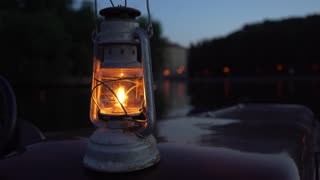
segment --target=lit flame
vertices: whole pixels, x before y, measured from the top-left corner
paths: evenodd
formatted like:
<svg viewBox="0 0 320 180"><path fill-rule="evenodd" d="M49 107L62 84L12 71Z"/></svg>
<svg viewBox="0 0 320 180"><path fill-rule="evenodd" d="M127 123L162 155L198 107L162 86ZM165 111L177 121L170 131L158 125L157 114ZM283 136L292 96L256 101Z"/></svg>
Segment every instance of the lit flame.
<svg viewBox="0 0 320 180"><path fill-rule="evenodd" d="M123 106L124 104L124 102L127 98L125 91L123 87L119 87L116 91L116 95L119 101Z"/></svg>

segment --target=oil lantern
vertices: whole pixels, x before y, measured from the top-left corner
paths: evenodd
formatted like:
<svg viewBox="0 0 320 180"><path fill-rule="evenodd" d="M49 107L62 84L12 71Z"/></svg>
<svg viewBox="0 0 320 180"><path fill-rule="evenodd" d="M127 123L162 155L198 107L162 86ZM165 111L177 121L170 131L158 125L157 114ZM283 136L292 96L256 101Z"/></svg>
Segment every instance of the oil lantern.
<svg viewBox="0 0 320 180"><path fill-rule="evenodd" d="M89 169L102 172L128 172L143 169L151 166L157 163L160 158L159 152L156 145L156 141L152 133L155 123L155 113L153 91L153 84L150 53L149 36L148 31L140 27L135 18L142 14L138 10L131 8L118 6L106 8L100 11L100 15L104 17L99 29L94 37L94 58L91 101L90 118L93 124L98 127L89 139L87 151L84 158L84 165Z"/></svg>

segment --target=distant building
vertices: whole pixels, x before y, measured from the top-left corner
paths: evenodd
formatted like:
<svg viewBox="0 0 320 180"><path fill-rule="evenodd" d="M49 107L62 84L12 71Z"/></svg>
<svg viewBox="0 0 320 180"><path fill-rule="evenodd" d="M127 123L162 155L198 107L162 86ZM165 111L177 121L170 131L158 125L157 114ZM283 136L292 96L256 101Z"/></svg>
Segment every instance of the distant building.
<svg viewBox="0 0 320 180"><path fill-rule="evenodd" d="M169 43L164 49L164 63L162 73L164 77L186 77L186 72L187 59L188 49L181 46L177 44Z"/></svg>

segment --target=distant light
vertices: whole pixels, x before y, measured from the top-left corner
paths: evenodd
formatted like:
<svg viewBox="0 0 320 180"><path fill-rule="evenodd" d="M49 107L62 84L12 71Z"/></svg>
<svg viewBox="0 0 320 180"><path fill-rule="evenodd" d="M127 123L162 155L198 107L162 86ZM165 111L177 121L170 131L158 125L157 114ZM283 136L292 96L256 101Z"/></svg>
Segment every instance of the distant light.
<svg viewBox="0 0 320 180"><path fill-rule="evenodd" d="M276 65L276 69L278 72L282 72L284 69L283 65L282 64L278 64Z"/></svg>
<svg viewBox="0 0 320 180"><path fill-rule="evenodd" d="M179 74L180 75L184 73L185 69L185 67L184 66L180 66L176 71L178 75Z"/></svg>
<svg viewBox="0 0 320 180"><path fill-rule="evenodd" d="M226 65L223 69L224 74L229 74L231 71L231 69L227 66Z"/></svg>
<svg viewBox="0 0 320 180"><path fill-rule="evenodd" d="M166 76L170 76L171 73L169 69L165 69L163 72L163 75Z"/></svg>
<svg viewBox="0 0 320 180"><path fill-rule="evenodd" d="M317 64L312 64L312 71L314 72L318 72L319 70L319 65Z"/></svg>

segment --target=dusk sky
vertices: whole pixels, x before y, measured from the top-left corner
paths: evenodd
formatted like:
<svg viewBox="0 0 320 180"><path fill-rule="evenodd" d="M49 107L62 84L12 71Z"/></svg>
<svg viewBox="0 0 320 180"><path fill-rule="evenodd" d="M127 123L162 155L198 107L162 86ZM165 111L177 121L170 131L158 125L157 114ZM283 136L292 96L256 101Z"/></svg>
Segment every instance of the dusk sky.
<svg viewBox="0 0 320 180"><path fill-rule="evenodd" d="M150 0L150 5L152 17L157 20L162 24L163 31L163 35L171 41L187 47L192 43L195 43L201 40L215 38L227 35L232 32L241 29L243 25L255 22L261 22L267 19L270 20L275 20L290 17L300 17L317 13L320 14L320 0L192 0ZM128 0L128 6L133 7L140 10L144 16L146 14L146 7L145 0ZM98 0L100 9L106 6L110 6L109 0ZM115 5L121 4L124 5L124 0L113 0ZM88 1L93 2L93 0L85 0Z"/></svg>

